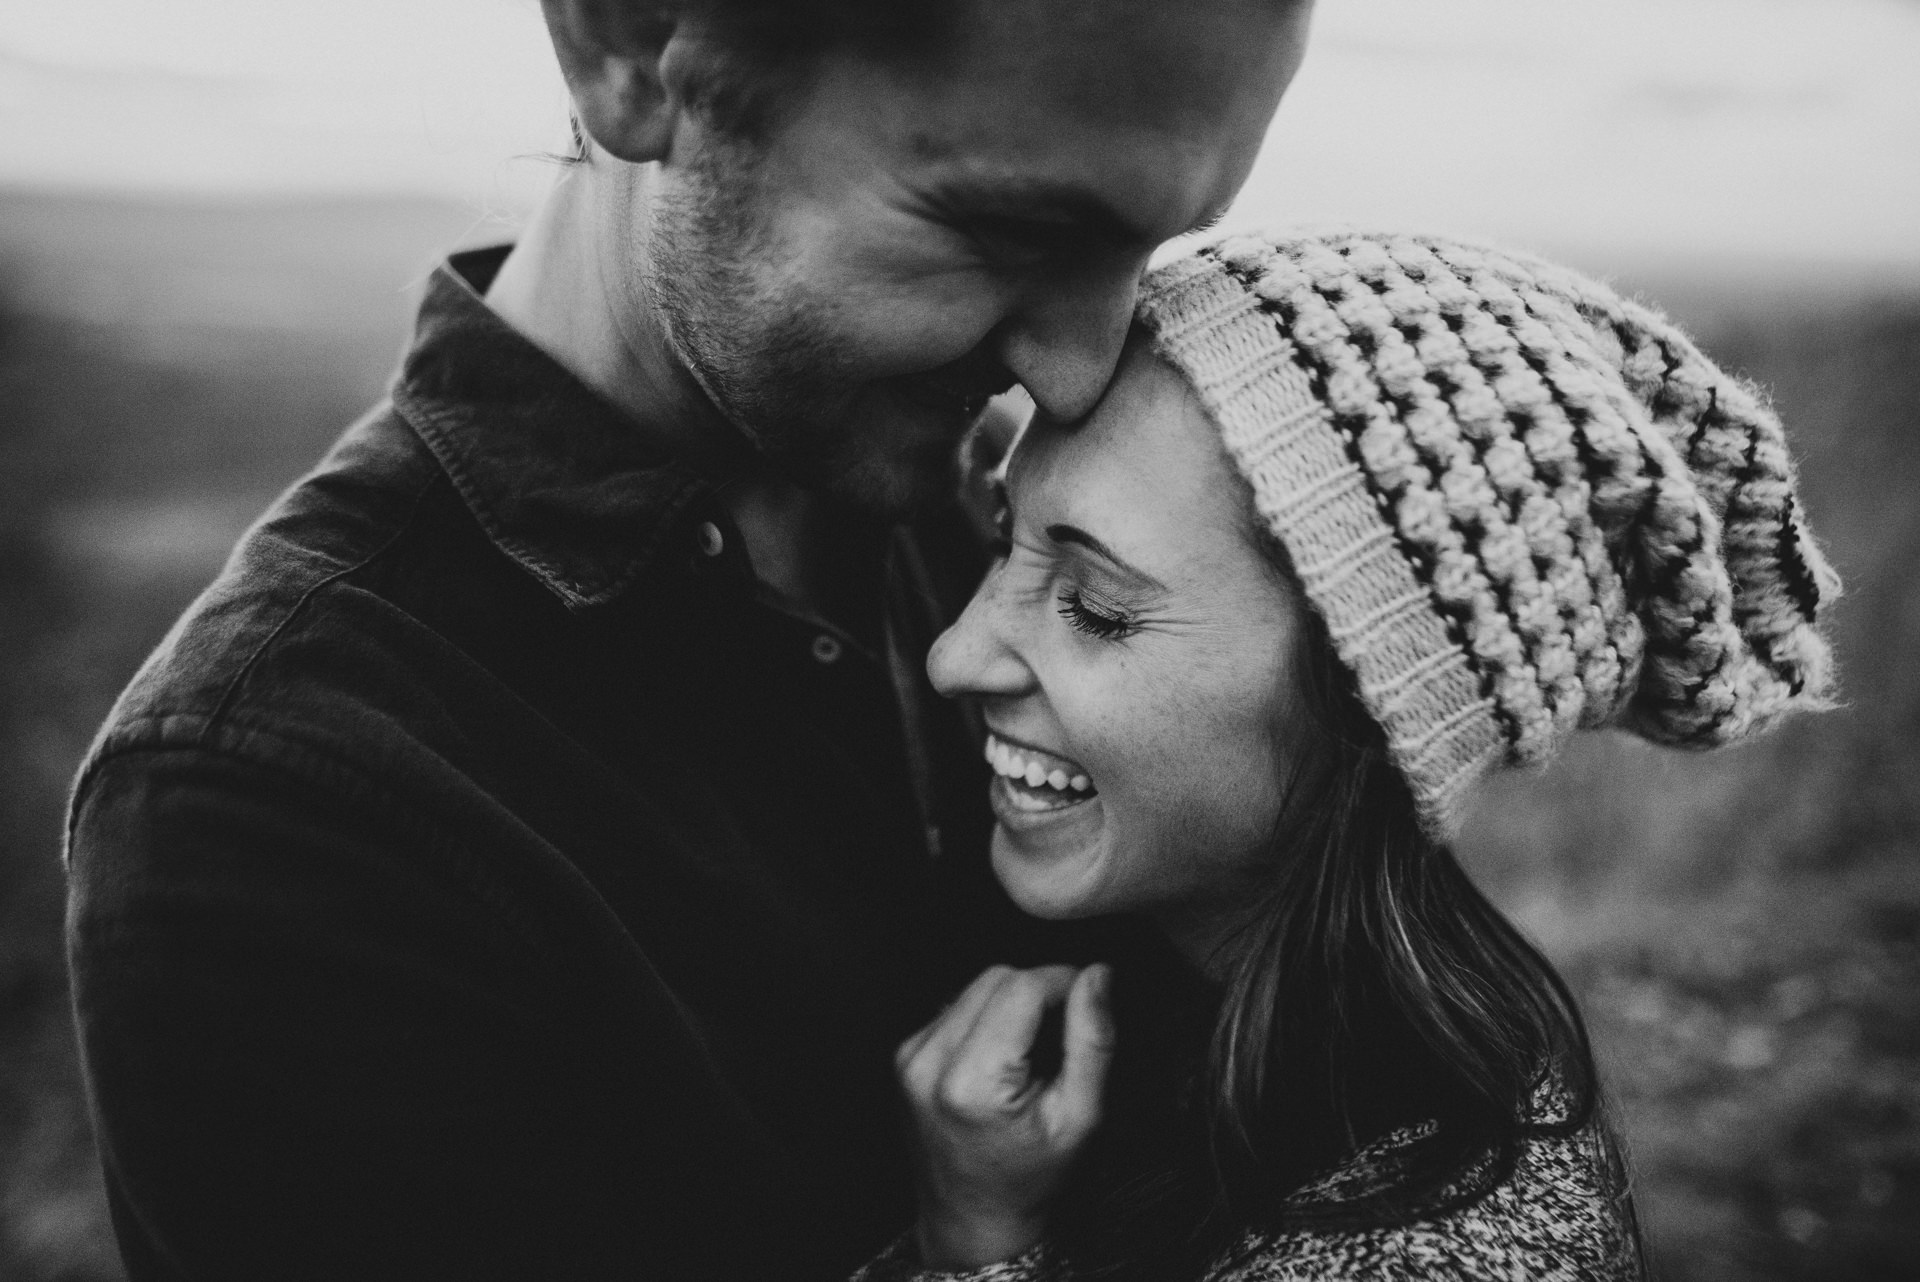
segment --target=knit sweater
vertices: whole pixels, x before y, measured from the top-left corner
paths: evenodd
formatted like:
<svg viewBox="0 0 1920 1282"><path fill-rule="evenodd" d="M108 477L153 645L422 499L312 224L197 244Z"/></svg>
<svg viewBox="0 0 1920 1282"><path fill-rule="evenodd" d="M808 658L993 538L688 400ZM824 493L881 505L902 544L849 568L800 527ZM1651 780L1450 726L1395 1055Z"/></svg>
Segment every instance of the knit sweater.
<svg viewBox="0 0 1920 1282"><path fill-rule="evenodd" d="M1469 1279L1591 1279L1620 1282L1642 1276L1624 1201L1609 1192L1597 1139L1591 1131L1564 1138L1529 1141L1510 1177L1471 1205L1428 1219L1393 1227L1249 1233L1236 1250L1194 1282L1302 1282L1306 1280ZM1073 1273L1044 1243L1019 1257L968 1271L938 1271L920 1266L909 1234L898 1240L855 1276L854 1282L1072 1282ZM1377 1188L1399 1152L1421 1133L1409 1129L1386 1136L1294 1196L1321 1202L1357 1198Z"/></svg>

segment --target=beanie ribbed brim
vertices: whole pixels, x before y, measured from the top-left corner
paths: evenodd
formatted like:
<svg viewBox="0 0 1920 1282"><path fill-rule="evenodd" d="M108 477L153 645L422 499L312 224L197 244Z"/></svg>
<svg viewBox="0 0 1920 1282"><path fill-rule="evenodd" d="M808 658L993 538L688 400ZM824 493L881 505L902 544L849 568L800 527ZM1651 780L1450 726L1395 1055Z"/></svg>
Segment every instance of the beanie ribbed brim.
<svg viewBox="0 0 1920 1282"><path fill-rule="evenodd" d="M1291 350L1291 343L1254 296L1215 259L1191 256L1155 271L1144 288L1139 314L1161 356L1185 375L1220 431L1228 454L1252 485L1257 513L1286 548L1307 599L1324 619L1337 654L1355 677L1360 698L1383 730L1425 825L1439 836L1453 833L1471 784L1505 756L1506 743L1493 700L1485 692L1465 650L1454 639L1377 503L1367 478Z"/></svg>

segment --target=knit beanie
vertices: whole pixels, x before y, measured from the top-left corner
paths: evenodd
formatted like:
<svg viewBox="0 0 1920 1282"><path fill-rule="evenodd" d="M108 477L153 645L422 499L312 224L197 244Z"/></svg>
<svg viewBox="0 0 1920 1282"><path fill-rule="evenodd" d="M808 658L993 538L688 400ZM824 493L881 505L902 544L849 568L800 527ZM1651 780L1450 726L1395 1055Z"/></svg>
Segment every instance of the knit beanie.
<svg viewBox="0 0 1920 1282"><path fill-rule="evenodd" d="M1619 724L1659 743L1704 749L1745 738L1794 709L1825 706L1834 664L1815 621L1840 584L1806 529L1779 420L1745 384L1713 364L1664 316L1574 272L1522 255L1431 236L1347 232L1232 238L1152 272L1137 312L1159 354L1187 378L1218 429L1266 527L1279 540L1406 781L1429 833L1451 837L1470 784L1497 764L1544 764L1577 728Z"/></svg>

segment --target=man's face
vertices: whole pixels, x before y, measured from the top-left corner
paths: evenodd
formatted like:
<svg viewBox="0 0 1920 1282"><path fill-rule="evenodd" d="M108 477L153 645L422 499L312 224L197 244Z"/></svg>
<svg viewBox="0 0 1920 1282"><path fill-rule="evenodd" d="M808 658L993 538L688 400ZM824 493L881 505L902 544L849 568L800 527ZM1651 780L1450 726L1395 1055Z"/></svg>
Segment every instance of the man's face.
<svg viewBox="0 0 1920 1282"><path fill-rule="evenodd" d="M1025 0L972 5L957 23L961 33L933 64L885 62L846 51L826 54L767 135L749 143L721 136L697 114L682 119L671 159L659 169L657 218L647 232L648 290L678 357L719 408L786 476L872 510L895 514L951 489L955 443L989 396L1018 379L1052 418L1071 421L1091 409L1112 373L1129 326L1136 284L1153 249L1221 213L1246 177L1276 105L1304 50L1308 4L1301 0Z"/></svg>

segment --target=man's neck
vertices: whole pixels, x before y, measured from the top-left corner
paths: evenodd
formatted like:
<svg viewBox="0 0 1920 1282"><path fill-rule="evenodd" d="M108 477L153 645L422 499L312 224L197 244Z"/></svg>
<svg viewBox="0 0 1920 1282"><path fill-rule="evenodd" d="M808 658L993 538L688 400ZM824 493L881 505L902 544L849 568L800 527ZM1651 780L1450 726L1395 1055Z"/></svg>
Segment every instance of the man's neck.
<svg viewBox="0 0 1920 1282"><path fill-rule="evenodd" d="M645 295L644 264L633 259L645 242L648 190L645 175L583 169L568 172L546 199L504 262L485 296L497 314L600 395L633 417L636 429L700 470L738 475L721 491L758 577L792 602L859 635L868 631L870 564L877 569L881 527L839 511L840 506L779 479L742 473L744 458L740 434L719 415L674 353ZM616 199L595 184L632 180Z"/></svg>
<svg viewBox="0 0 1920 1282"><path fill-rule="evenodd" d="M716 470L741 452L740 436L720 415L673 352L665 332L646 297L644 250L650 188L644 173L595 172L583 166L565 174L548 195L505 260L486 293L487 304L523 336L546 352L594 391L632 417L638 430L693 466ZM605 185L625 180L626 186L610 192Z"/></svg>

